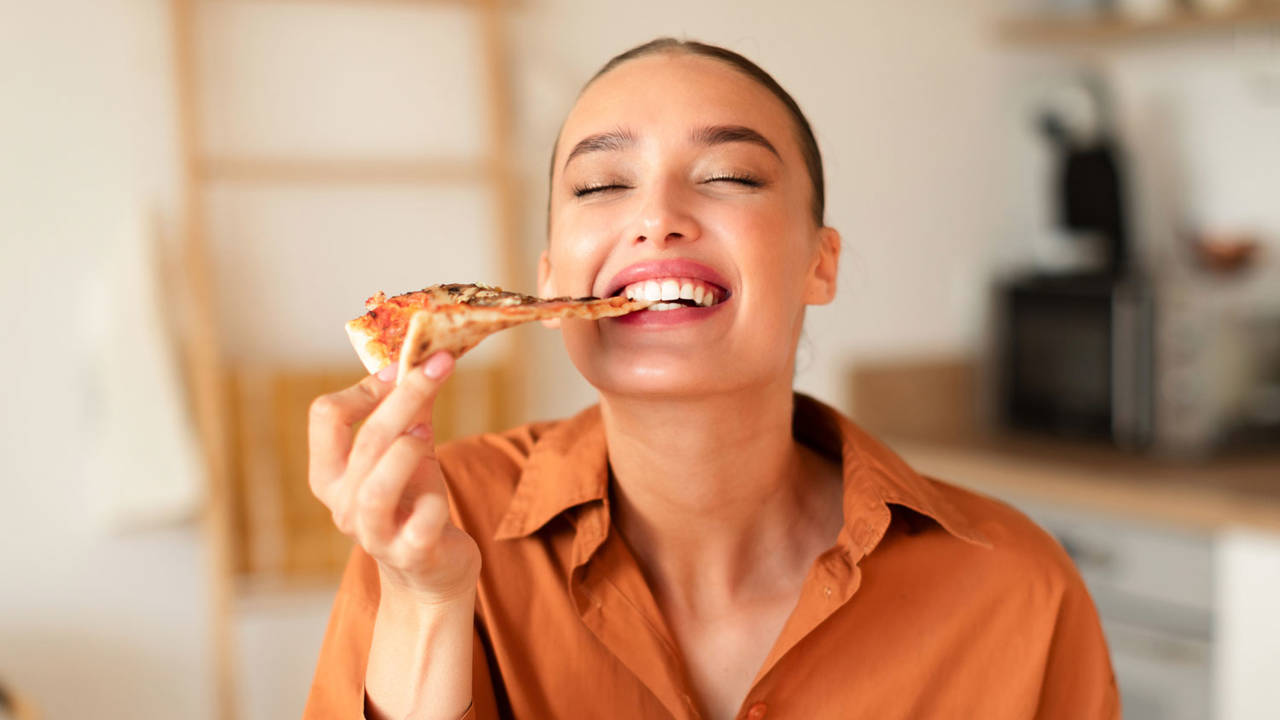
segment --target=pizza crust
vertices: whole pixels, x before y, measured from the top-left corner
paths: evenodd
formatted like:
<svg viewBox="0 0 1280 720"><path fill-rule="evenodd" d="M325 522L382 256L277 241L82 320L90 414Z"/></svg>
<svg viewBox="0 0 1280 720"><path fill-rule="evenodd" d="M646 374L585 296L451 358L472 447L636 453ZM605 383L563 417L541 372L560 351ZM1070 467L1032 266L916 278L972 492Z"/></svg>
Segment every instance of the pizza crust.
<svg viewBox="0 0 1280 720"><path fill-rule="evenodd" d="M356 326L355 321L349 321L345 327L350 341L361 362L369 373L377 372L390 363L390 359L384 353L378 352L381 348L374 342L374 338L364 330Z"/></svg>

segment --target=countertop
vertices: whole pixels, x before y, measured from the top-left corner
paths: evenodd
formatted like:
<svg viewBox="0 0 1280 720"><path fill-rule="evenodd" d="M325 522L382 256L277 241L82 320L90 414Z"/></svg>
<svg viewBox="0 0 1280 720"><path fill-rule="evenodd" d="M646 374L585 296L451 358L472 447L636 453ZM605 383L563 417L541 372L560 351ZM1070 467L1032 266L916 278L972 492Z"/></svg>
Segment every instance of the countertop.
<svg viewBox="0 0 1280 720"><path fill-rule="evenodd" d="M1187 528L1213 531L1236 525L1280 533L1280 448L1243 452L1197 461L1177 461L1124 452L1105 446L1031 437L997 436L943 439L886 435L881 438L921 473L996 496L1015 495L1022 498Z"/></svg>

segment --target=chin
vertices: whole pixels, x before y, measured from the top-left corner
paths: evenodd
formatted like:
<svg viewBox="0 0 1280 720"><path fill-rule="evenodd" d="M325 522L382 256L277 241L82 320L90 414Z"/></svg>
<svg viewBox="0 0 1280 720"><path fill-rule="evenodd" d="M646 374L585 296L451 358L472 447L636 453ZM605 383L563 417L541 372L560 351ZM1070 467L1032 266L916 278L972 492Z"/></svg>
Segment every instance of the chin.
<svg viewBox="0 0 1280 720"><path fill-rule="evenodd" d="M620 396L641 396L655 398L693 397L732 390L744 379L730 376L712 365L687 356L677 357L666 354L646 353L646 357L626 356L619 357L620 353L595 353L584 355L576 353L570 347L569 354L579 372L599 393Z"/></svg>
<svg viewBox="0 0 1280 720"><path fill-rule="evenodd" d="M694 399L717 395L725 395L773 386L777 381L789 385L792 377L790 364L785 362L774 365L763 363L758 354L754 363L725 363L719 359L723 354L676 352L669 349L657 350L651 348L643 351L614 349L609 351L596 344L577 345L566 335L566 349L571 360L585 380L603 395L658 400Z"/></svg>
<svg viewBox="0 0 1280 720"><path fill-rule="evenodd" d="M794 327L765 318L750 328L751 332L734 332L731 323L706 325L698 323L659 329L602 328L600 324L568 320L561 326L562 338L568 355L580 374L600 393L622 397L642 397L654 399L688 399L774 387L781 383L790 388L793 375L795 342L799 339L799 323ZM792 353L778 352L776 348L786 348L786 342L778 339L790 336Z"/></svg>

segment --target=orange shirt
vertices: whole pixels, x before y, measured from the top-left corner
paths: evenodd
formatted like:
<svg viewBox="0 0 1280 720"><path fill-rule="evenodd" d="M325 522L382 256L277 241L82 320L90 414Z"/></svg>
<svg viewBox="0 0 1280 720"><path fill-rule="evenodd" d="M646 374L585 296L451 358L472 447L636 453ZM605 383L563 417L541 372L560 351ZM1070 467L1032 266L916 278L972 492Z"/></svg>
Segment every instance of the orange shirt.
<svg viewBox="0 0 1280 720"><path fill-rule="evenodd" d="M919 475L886 448L833 409L797 394L793 424L796 440L842 461L844 525L833 545L813 562L796 605L741 705L740 718L856 718L1111 719L1120 715L1117 689L1096 610L1074 566L1056 542L1019 512L995 500ZM610 524L606 441L598 406L565 421L540 423L451 443L439 449L456 523L476 539L483 554L475 621L474 700L468 718L698 718L677 649L636 561ZM357 546L338 590L304 718L361 718L363 683L379 592L376 563Z"/></svg>

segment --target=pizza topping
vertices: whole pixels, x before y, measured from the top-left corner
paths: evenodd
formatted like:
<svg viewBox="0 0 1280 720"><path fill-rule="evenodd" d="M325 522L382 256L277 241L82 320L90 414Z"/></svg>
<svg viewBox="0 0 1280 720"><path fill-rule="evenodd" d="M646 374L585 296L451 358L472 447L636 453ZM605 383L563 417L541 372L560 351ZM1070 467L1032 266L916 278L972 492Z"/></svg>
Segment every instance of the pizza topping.
<svg viewBox="0 0 1280 720"><path fill-rule="evenodd" d="M698 279L686 278L656 278L635 282L624 287L618 292L627 298L652 301L656 303L648 308L652 311L659 311L684 307L707 307L723 301L727 296L727 291L713 284Z"/></svg>
<svg viewBox="0 0 1280 720"><path fill-rule="evenodd" d="M434 352L447 351L458 357L491 333L532 320L568 318L595 320L618 316L646 308L654 303L641 299L614 297L604 299L563 297L546 299L510 292L482 284L444 284L390 297L380 292L366 300L367 313L346 323L347 334L362 361L372 373L392 362L400 362L400 376Z"/></svg>

